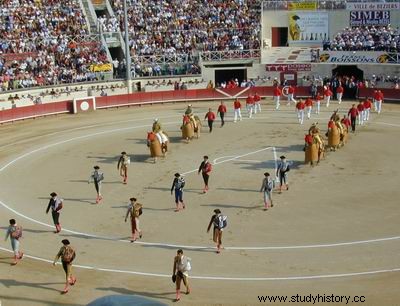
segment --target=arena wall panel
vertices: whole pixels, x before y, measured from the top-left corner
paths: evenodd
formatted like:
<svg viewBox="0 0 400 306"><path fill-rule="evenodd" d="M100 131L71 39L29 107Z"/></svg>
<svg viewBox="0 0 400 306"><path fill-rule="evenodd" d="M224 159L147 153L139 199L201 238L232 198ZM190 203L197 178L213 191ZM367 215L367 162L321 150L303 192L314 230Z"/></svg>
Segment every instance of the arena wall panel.
<svg viewBox="0 0 400 306"><path fill-rule="evenodd" d="M213 100L233 100L235 96L242 99L246 98L250 94L258 93L262 97L272 97L273 87L269 86L261 86L259 87L253 87L246 90L244 88L226 89L221 89L218 91L214 89L186 90L155 92L147 92L100 97L96 97L97 108L106 108L119 107L135 105L181 102L199 102ZM12 122L16 121L44 116L67 113L73 113L73 100L64 101L28 106L0 111L0 123ZM390 89L381 89L384 95L386 100L400 101L400 90ZM309 96L309 87L296 87L296 97L305 97ZM369 88L367 89L361 89L359 93L360 98L371 96L374 89Z"/></svg>

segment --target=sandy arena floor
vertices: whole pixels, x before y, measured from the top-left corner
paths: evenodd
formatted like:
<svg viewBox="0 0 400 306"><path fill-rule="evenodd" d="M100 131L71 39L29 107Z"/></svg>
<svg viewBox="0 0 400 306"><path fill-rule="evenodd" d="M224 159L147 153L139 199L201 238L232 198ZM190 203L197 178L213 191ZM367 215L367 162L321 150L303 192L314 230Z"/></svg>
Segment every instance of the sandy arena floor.
<svg viewBox="0 0 400 306"><path fill-rule="evenodd" d="M0 213L4 232L9 218L15 218L24 227L23 250L28 256L15 267L10 266L11 258L9 242L0 242L0 305L84 305L94 299L108 294L140 294L172 305L175 291L170 278L173 257L180 246L192 260L192 295L182 297L179 305L258 305L260 295L309 295L366 296L363 305L398 305L400 296L400 232L399 228L400 166L397 160L400 149L400 106L385 104L383 113L378 116L374 113L368 124L358 129L344 148L330 154L316 167L304 166L303 138L305 132L313 121L318 121L324 133L330 113L337 107L336 102L302 126L298 124L293 107L282 106L281 111L273 112L272 101L263 102L263 112L250 119L234 124L230 112L227 124L221 129L218 120L211 135L205 126L201 138L185 145L181 140L179 127L185 104L137 107L98 111L94 113L44 118L1 126L0 153ZM258 193L265 170L274 173L275 157L283 154L293 162L289 176L290 191L274 195L274 208L263 212L262 194ZM50 265L64 238L68 238L77 251L75 272L79 281L67 295L60 295L64 278L62 267ZM154 164L150 161L145 139L154 117L158 117L172 140L170 155ZM133 196L145 205L141 223L144 238L138 243L129 243L130 223L123 223L128 199ZM225 251L217 256L210 234L205 231L214 208L219 208L228 216L229 224L224 234ZM51 191L59 193L65 201L60 221L64 230L58 235L54 235L51 216L44 214ZM174 212L174 200L169 191L174 172L186 173L185 201L187 209L178 213ZM210 181L210 192L204 196L201 192L203 179L194 171L206 153L215 164ZM97 163L106 175L103 187L104 201L96 206L94 186L86 184L93 167ZM115 167L120 151L127 151L132 159L128 184L123 185ZM203 116L209 106L218 107L216 103L195 103L194 112ZM348 110L350 101L339 106L342 113ZM293 302L274 305L297 305Z"/></svg>

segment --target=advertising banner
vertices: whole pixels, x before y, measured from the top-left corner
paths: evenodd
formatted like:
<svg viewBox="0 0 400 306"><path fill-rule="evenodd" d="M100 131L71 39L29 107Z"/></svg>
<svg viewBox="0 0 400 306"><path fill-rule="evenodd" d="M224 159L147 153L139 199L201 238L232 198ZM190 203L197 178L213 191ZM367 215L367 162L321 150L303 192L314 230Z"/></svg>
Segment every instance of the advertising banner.
<svg viewBox="0 0 400 306"><path fill-rule="evenodd" d="M303 2L289 2L288 5L288 10L294 11L297 10L316 10L317 8L317 2L315 1L307 1Z"/></svg>
<svg viewBox="0 0 400 306"><path fill-rule="evenodd" d="M379 2L364 2L366 3L358 2L349 2L347 3L346 4L346 9L349 10L399 10L400 8L400 2L389 2L385 3Z"/></svg>
<svg viewBox="0 0 400 306"><path fill-rule="evenodd" d="M385 52L379 52L371 51L373 52L363 51L357 51L353 52L349 51L323 51L319 58L321 63L327 63L344 64L348 63L361 64L367 64L369 63L373 64L382 63L386 63L390 62L390 56Z"/></svg>
<svg viewBox="0 0 400 306"><path fill-rule="evenodd" d="M303 71L311 71L311 64L267 64L266 66L266 70L272 72L281 71L279 72L290 71L294 71L298 72Z"/></svg>
<svg viewBox="0 0 400 306"><path fill-rule="evenodd" d="M350 26L363 26L365 25L370 26L374 25L375 26L385 26L390 24L390 11L366 11L360 10L362 11L350 11Z"/></svg>
<svg viewBox="0 0 400 306"><path fill-rule="evenodd" d="M329 26L328 13L324 12L317 11L315 12L291 12L288 14L289 18L289 43L304 42L321 42L329 36Z"/></svg>
<svg viewBox="0 0 400 306"><path fill-rule="evenodd" d="M89 70L93 72L105 72L112 71L112 64L110 63L106 63L108 64L93 64L89 66Z"/></svg>

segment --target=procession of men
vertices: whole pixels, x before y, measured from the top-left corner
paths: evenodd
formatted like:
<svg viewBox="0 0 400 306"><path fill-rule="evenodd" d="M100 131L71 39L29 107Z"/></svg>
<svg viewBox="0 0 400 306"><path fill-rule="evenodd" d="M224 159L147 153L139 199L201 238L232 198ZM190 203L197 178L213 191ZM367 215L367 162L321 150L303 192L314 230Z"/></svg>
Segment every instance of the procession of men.
<svg viewBox="0 0 400 306"><path fill-rule="evenodd" d="M338 110L334 111L327 125L326 140L317 123L313 122L305 137L305 143L304 150L306 155L305 162L317 166L325 156L327 147L334 151L344 145L347 141L350 130L354 133L357 127L366 124L370 118L371 108L375 106L375 110L378 114L382 111L383 94L377 92L372 99L368 97L353 105L341 118ZM262 106L262 97L257 93L249 93L246 98L235 98L231 106L219 100L219 105L214 110L211 106L205 114L199 114L190 103L182 114L182 138L185 139L183 131L185 125L191 125L193 132L197 131L199 137L202 124L200 118L207 122L210 134L213 134L214 123L220 115L221 128L228 122L235 123L244 119L253 120L262 112L268 112ZM308 120L310 121L313 114L313 107L318 106L315 115L319 115L322 96L318 93L315 98L308 96L295 98L296 89L292 86L286 89L276 86L273 90L273 96L275 109L270 112L289 111L295 113L295 117L301 126ZM263 194L261 207L265 212L276 206L274 192L280 194L289 190L289 173L292 163L283 154L276 163L275 171L271 173L267 171L259 178L262 182L260 190ZM176 301L181 300L181 282L186 286L186 294L192 293L189 284L189 272L191 268L191 259L183 255L183 250L179 249L174 259L172 280L176 285ZM145 204L139 203L136 197L131 196L128 203L124 221L130 221L130 242L134 242L142 238L146 225L142 226L140 220L142 215L146 208ZM60 259L66 276L65 286L61 293L66 294L78 279L72 275L72 266L76 254L68 239L63 239L61 248L54 259L53 265ZM221 254L223 250L222 239L224 230L228 225L228 217L219 209L214 209L214 214L208 224L207 232L213 227L212 239L216 244L216 253ZM184 191L191 182L185 179L185 175L177 171L174 175L170 192L174 195L175 211L178 213L191 207L184 200ZM152 146L153 142L157 142L164 158L169 144L169 139L160 119L155 118L147 140L148 147ZM14 219L10 219L6 239L10 238L14 256L13 265L17 265L23 257L19 240L22 236L22 227ZM60 217L65 201L55 192L51 192L45 213L51 212L52 219L55 227L55 234L62 232ZM210 193L210 182L214 171L218 171L210 159L207 152L203 152L203 156L197 171L203 182L202 194ZM94 165L87 183L93 183L96 191L95 202L99 208L104 196L102 189L102 184L107 177L98 165ZM122 185L128 185L128 169L131 162L129 154L124 150L116 162L117 170L122 179ZM331 100L332 94L329 88L325 88L321 94L325 99L327 108L335 102ZM287 108L281 107L280 100L281 95L287 95L288 99ZM243 102L248 115L243 119L241 111ZM338 96L338 105L342 103L342 95ZM234 115L227 118L229 113ZM146 202L144 198L139 200ZM339 94L344 92L340 89Z"/></svg>

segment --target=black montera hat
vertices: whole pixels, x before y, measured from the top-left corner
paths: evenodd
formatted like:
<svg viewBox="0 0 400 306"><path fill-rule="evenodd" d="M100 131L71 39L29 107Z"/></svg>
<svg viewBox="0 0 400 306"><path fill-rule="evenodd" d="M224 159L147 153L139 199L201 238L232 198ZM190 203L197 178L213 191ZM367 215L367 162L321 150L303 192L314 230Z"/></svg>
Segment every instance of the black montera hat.
<svg viewBox="0 0 400 306"><path fill-rule="evenodd" d="M65 245L69 245L70 243L68 239L63 239L61 242Z"/></svg>

